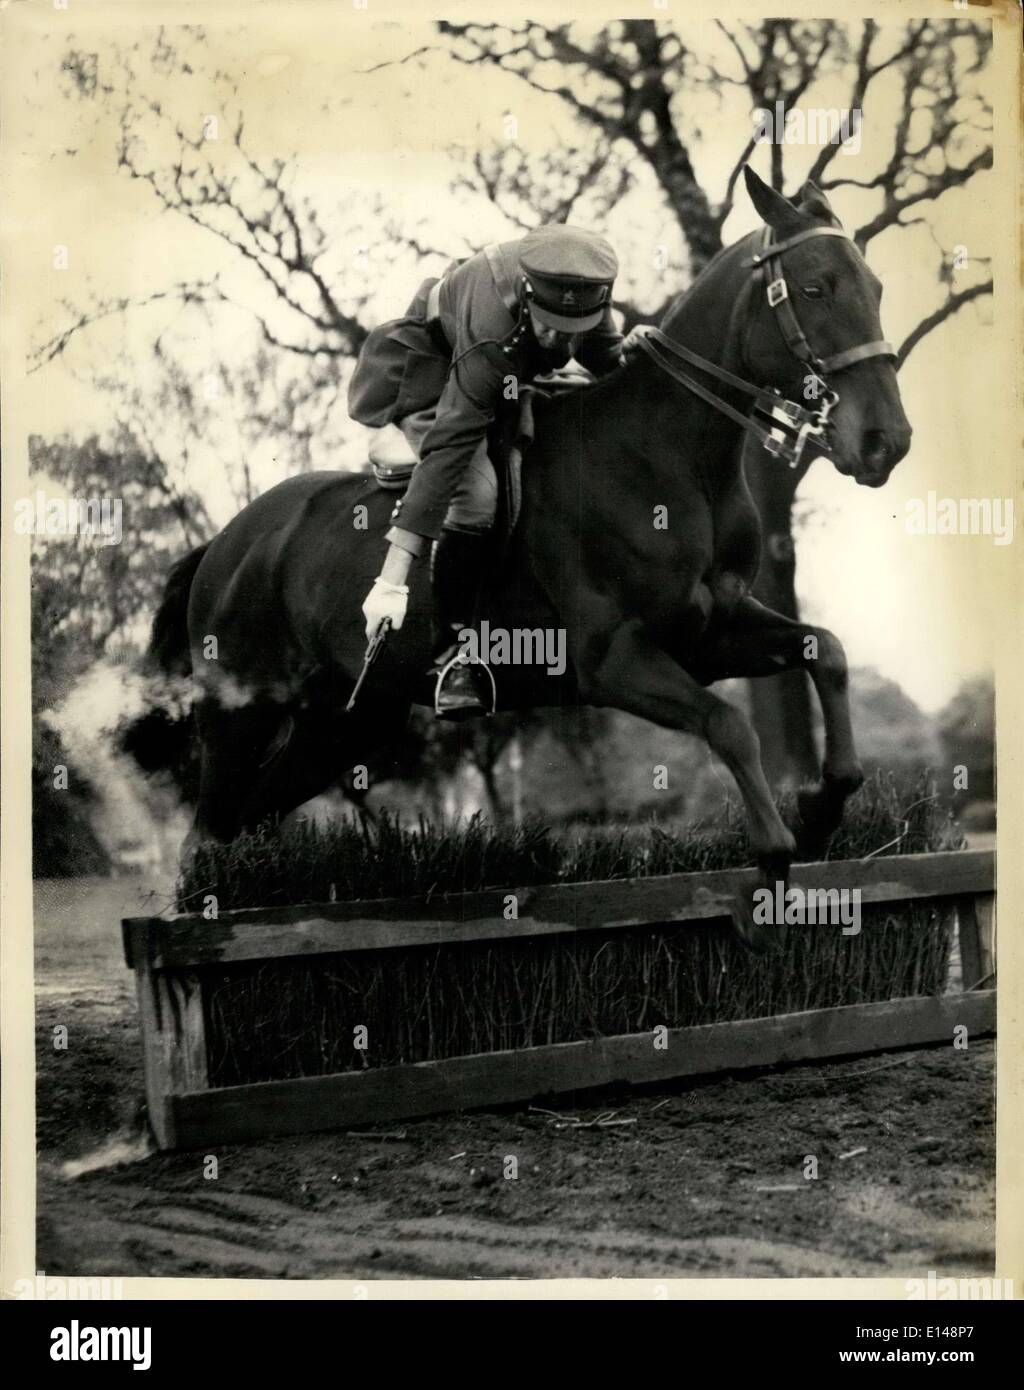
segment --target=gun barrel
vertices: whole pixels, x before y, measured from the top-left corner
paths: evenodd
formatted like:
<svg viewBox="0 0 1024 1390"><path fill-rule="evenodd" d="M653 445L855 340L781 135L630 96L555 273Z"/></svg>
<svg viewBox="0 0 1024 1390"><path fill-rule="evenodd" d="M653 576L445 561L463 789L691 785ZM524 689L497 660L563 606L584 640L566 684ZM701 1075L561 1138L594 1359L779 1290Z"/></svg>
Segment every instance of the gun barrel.
<svg viewBox="0 0 1024 1390"><path fill-rule="evenodd" d="M362 669L358 679L345 708L345 713L350 713L353 709L370 670L382 649L391 625L390 618L384 618L379 625L376 632L369 640L364 657Z"/></svg>

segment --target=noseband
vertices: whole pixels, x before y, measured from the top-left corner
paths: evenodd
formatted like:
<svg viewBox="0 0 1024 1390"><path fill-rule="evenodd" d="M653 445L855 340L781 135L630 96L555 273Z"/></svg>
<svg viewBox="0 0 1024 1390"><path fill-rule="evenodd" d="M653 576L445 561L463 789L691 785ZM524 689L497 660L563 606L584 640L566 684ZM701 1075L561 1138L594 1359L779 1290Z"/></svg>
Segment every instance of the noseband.
<svg viewBox="0 0 1024 1390"><path fill-rule="evenodd" d="M781 259L788 251L814 237L833 236L851 240L841 229L827 226L808 228L780 242L773 242L770 228L765 227L759 252L742 263L754 271L752 286L764 285L767 299L788 350L805 369L805 396L822 402L813 411L783 397L776 389L759 387L735 375L671 339L658 328L645 326L637 340L643 351L666 373L760 440L766 451L797 467L810 438L821 453L832 456L825 430L830 416L839 403L839 393L828 385L826 377L872 357L897 358L894 348L883 339L852 346L823 359L813 352L793 307ZM675 358L754 398L750 414L742 413L669 359Z"/></svg>

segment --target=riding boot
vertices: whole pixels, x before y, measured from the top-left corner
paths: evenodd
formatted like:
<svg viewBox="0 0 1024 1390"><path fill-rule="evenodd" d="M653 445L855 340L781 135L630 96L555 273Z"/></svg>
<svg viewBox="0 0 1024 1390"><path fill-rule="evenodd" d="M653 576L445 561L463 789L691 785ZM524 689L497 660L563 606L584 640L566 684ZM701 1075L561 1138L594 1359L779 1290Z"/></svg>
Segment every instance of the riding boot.
<svg viewBox="0 0 1024 1390"><path fill-rule="evenodd" d="M434 659L430 672L436 683L435 711L439 717L457 721L491 713L493 709L493 685L486 667L478 662L471 662L464 653L459 634L473 627L488 550L488 535L459 531L445 528L433 548L431 566L434 606Z"/></svg>

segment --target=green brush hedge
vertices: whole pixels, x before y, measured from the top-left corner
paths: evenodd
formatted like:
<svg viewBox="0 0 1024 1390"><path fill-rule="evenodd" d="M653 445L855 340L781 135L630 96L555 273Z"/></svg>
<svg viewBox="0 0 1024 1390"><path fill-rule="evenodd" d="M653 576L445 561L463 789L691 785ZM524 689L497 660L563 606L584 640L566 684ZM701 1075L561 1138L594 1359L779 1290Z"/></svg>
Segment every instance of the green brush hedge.
<svg viewBox="0 0 1024 1390"><path fill-rule="evenodd" d="M177 887L179 911L200 911L205 894L216 894L220 909L468 892L490 887L524 887L542 883L588 881L740 867L752 863L737 803L725 800L720 823L668 828L656 824L566 831L533 820L521 825L493 825L478 817L457 826L420 821L407 827L398 815L382 814L376 824L346 821L327 829L302 826L284 833L267 830L242 836L229 844L200 846ZM963 847L962 835L939 804L933 784L925 777L910 779L881 774L870 780L848 804L845 822L830 846L831 859L859 858L874 853L901 854ZM792 796L779 798L784 819L793 816Z"/></svg>
<svg viewBox="0 0 1024 1390"><path fill-rule="evenodd" d="M211 967L203 973L211 1085L218 1086L404 1063L650 1030L660 1024L678 1027L943 991L952 929L948 910L924 902L899 908L864 908L861 935L846 937L838 929L790 928L782 952L762 959L749 955L716 923L374 952L301 961ZM181 907L195 906L203 893L217 892L221 907L404 896L736 867L750 860L735 810L728 807L722 825L669 830L655 826L565 833L538 824L498 828L477 820L461 827L403 826L393 817L374 826L247 836L228 847L204 848L181 884ZM832 858L961 848L963 841L928 785L879 776L851 802L846 823L830 849ZM369 1050L353 1050L353 1029L368 1028Z"/></svg>

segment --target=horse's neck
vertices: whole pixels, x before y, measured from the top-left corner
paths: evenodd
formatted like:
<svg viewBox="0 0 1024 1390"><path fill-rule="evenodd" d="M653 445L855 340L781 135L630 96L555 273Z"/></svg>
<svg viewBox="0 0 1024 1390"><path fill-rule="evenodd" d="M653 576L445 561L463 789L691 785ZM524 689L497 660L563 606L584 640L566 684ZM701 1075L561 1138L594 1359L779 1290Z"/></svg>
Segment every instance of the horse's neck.
<svg viewBox="0 0 1024 1390"><path fill-rule="evenodd" d="M744 365L742 335L746 306L746 282L738 273L737 261L745 243L740 243L720 255L685 294L678 299L662 321L661 329L668 337L719 367L744 377L748 375ZM694 460L705 481L717 489L729 487L735 480L740 461L741 428L720 411L662 371L643 354L637 366L658 382L656 393L664 419L657 426L672 438L698 441L699 457ZM701 384L745 415L750 405L749 397L697 369L687 369Z"/></svg>
<svg viewBox="0 0 1024 1390"><path fill-rule="evenodd" d="M742 343L740 339L749 284L739 271L737 262L752 238L746 238L716 257L689 289L674 302L662 321L661 329L670 338L725 369L743 376Z"/></svg>

